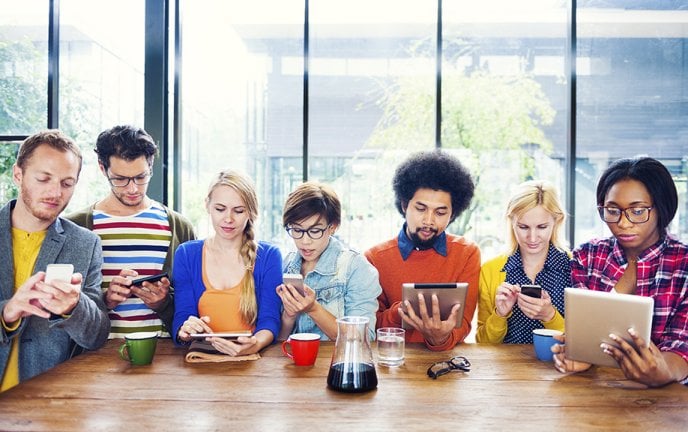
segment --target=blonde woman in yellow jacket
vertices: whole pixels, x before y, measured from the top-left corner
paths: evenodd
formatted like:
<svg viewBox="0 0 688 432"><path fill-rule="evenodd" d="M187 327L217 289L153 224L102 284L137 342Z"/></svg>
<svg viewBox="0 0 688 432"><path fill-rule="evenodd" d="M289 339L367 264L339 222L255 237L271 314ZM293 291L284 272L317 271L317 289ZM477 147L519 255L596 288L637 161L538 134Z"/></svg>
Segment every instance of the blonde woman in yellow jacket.
<svg viewBox="0 0 688 432"><path fill-rule="evenodd" d="M509 201L506 213L509 252L493 258L482 265L479 284L478 325L476 339L478 343L532 343L532 330L539 327L564 331L564 288L571 286L570 277L570 252L560 241L560 231L564 224L565 214L560 203L556 189L550 183L543 181L529 181L519 185ZM522 292L523 285L538 285L542 288L540 297L532 297Z"/></svg>

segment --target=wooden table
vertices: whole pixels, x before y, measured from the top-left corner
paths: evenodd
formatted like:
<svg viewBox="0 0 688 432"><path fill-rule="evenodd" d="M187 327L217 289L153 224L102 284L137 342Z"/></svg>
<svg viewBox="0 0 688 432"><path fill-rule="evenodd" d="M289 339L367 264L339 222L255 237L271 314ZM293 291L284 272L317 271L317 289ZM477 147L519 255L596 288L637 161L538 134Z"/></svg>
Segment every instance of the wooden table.
<svg viewBox="0 0 688 432"><path fill-rule="evenodd" d="M0 430L95 430L118 431L218 430L350 430L480 430L501 431L527 425L525 432L544 430L688 430L688 388L675 384L659 389L636 389L617 369L599 368L577 375L566 376L556 372L551 364L536 360L531 345L460 345L451 352L435 353L417 345L407 345L405 365L398 368L377 367L378 389L367 393L347 394L330 391L325 385L334 344L323 343L314 367L295 367L276 345L269 347L258 361L206 364L188 364L184 362L185 349L174 348L169 340L161 340L153 364L148 366L132 366L119 359L116 351L121 341L113 340L100 350L79 356L0 395ZM430 362L448 359L453 355L464 355L472 362L470 373L453 372L434 381L425 375Z"/></svg>

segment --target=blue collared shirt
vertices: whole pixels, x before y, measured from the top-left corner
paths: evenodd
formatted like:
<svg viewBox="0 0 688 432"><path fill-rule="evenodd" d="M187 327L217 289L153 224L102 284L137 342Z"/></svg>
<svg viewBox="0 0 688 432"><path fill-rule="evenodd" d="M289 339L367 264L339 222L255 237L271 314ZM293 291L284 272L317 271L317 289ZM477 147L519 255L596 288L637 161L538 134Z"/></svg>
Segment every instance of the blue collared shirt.
<svg viewBox="0 0 688 432"><path fill-rule="evenodd" d="M398 244L401 255L404 261L408 258L413 250L417 250L411 239L410 240L406 234L406 230L407 226L405 222L398 236ZM432 247L437 253L445 257L447 256L446 232L444 230L436 239Z"/></svg>

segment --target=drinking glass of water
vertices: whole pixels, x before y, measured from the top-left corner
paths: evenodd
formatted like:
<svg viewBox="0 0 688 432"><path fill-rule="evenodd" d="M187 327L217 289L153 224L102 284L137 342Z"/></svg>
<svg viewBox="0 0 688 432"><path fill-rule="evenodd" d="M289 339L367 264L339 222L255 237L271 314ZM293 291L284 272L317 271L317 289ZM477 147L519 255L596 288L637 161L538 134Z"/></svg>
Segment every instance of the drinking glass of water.
<svg viewBox="0 0 688 432"><path fill-rule="evenodd" d="M405 338L405 330L401 328L385 327L377 330L378 364L391 367L401 366L404 362Z"/></svg>

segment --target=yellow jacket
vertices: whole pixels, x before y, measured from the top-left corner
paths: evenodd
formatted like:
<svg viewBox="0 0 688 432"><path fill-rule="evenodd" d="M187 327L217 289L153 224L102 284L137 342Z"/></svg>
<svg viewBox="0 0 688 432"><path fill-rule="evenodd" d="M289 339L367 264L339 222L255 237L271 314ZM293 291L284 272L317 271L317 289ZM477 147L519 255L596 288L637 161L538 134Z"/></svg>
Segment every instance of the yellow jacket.
<svg viewBox="0 0 688 432"><path fill-rule="evenodd" d="M478 324L476 338L477 343L502 343L507 332L507 320L511 315L511 313L504 317L500 317L495 310L495 299L497 288L506 280L506 272L502 271L507 261L509 255L504 254L496 257L484 263L481 268L479 282ZM544 328L564 331L564 318L559 311L555 309L555 314L551 321L542 322Z"/></svg>

